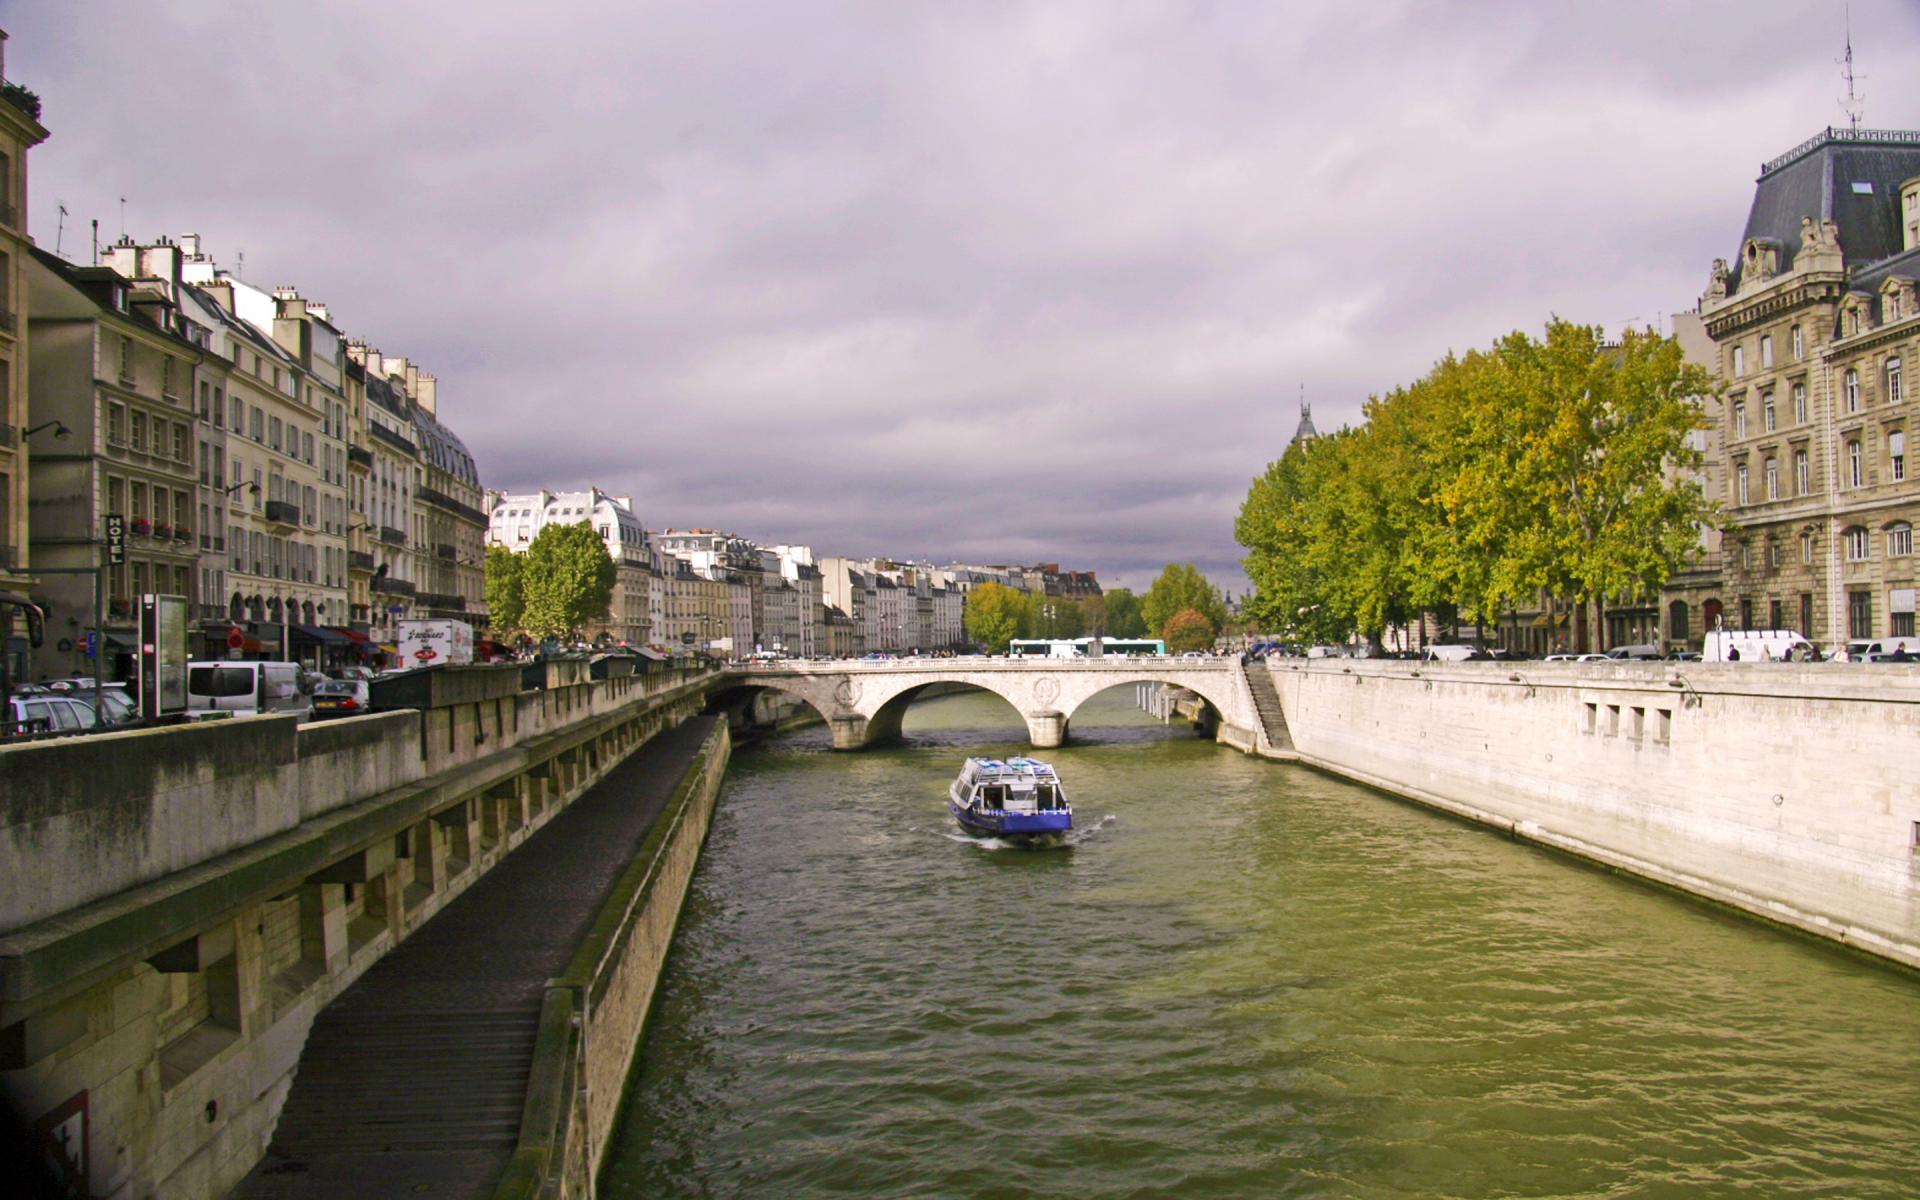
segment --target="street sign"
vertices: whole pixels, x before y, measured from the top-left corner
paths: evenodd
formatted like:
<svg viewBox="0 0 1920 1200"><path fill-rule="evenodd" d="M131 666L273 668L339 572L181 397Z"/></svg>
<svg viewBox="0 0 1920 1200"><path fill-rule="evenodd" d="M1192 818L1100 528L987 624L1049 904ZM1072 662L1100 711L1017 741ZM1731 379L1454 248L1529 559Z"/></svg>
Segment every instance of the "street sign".
<svg viewBox="0 0 1920 1200"><path fill-rule="evenodd" d="M387 613L394 615L399 615L404 614L406 610L405 606L397 605L393 605L386 608Z"/></svg>
<svg viewBox="0 0 1920 1200"><path fill-rule="evenodd" d="M105 529L108 551L108 565L122 565L125 561L125 522L122 514L110 513L105 516Z"/></svg>
<svg viewBox="0 0 1920 1200"><path fill-rule="evenodd" d="M245 634L238 626L232 626L227 633L226 643L229 649L236 650L243 649L245 642Z"/></svg>
<svg viewBox="0 0 1920 1200"><path fill-rule="evenodd" d="M97 657L99 634L95 631L90 631L86 635L84 656L90 659Z"/></svg>

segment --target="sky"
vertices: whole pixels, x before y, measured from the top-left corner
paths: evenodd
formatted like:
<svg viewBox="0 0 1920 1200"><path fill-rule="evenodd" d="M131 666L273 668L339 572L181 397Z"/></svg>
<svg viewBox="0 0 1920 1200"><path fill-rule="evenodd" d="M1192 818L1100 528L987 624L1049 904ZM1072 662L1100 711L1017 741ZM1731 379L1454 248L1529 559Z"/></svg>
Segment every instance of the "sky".
<svg viewBox="0 0 1920 1200"><path fill-rule="evenodd" d="M30 229L38 244L86 263L92 219L106 240L196 233L222 266L325 303L348 334L436 374L441 415L474 451L485 485L507 490L599 488L629 496L648 527L712 527L831 554L1000 563L1054 561L1141 589L1168 561L1195 562L1229 590L1245 588L1232 523L1252 479L1286 448L1304 394L1322 431L1358 421L1366 398L1419 378L1440 358L1560 316L1617 331L1694 307L1715 257L1733 257L1761 162L1843 123L1844 4L1789 0L1287 3L1198 0L506 3L0 0L7 77L39 93L50 138L30 155ZM1853 0L1849 21L1866 127L1920 129L1920 2Z"/></svg>

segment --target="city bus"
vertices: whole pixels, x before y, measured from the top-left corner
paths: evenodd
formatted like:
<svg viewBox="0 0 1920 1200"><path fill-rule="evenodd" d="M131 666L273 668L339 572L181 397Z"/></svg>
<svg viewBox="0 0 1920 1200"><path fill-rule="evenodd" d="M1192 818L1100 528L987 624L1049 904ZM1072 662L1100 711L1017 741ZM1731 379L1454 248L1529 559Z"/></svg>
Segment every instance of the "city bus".
<svg viewBox="0 0 1920 1200"><path fill-rule="evenodd" d="M1113 656L1136 657L1164 657L1166 653L1164 640L1147 638L1083 638L1072 639L1013 639L1009 645L1009 657L1077 658Z"/></svg>

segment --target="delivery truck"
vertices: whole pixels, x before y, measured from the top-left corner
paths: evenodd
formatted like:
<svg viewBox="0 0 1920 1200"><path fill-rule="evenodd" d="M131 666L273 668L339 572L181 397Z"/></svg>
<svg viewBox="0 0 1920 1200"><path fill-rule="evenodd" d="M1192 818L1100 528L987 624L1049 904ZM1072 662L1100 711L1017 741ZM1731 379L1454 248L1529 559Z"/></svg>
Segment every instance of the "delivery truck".
<svg viewBox="0 0 1920 1200"><path fill-rule="evenodd" d="M473 662L473 634L471 624L453 619L402 619L397 624L397 659L394 669L408 669L445 664L469 664Z"/></svg>

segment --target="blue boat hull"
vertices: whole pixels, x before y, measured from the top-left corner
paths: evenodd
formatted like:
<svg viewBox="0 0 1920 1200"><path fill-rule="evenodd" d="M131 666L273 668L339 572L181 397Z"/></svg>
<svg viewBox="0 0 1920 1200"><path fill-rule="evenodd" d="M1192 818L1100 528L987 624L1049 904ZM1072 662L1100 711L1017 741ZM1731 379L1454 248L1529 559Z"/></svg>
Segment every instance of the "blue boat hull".
<svg viewBox="0 0 1920 1200"><path fill-rule="evenodd" d="M1029 814L1021 813L984 813L971 810L949 799L949 809L961 826L971 832L997 837L1030 838L1062 835L1071 831L1071 811L1052 811Z"/></svg>

